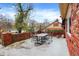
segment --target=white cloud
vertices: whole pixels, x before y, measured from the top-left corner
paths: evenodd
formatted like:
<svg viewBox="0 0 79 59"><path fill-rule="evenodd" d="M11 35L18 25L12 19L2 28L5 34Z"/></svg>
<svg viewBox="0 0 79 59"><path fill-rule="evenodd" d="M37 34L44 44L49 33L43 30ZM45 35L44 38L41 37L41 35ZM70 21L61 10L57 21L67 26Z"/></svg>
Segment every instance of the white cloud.
<svg viewBox="0 0 79 59"><path fill-rule="evenodd" d="M4 13L0 13L4 16L6 16L6 18L10 19L14 21L15 21L15 13L13 12L6 12Z"/></svg>
<svg viewBox="0 0 79 59"><path fill-rule="evenodd" d="M14 20L15 20L15 14L17 13L12 12L8 12L8 14L10 17L11 18Z"/></svg>
<svg viewBox="0 0 79 59"><path fill-rule="evenodd" d="M15 20L14 14L15 15L16 14L14 8L14 6L9 7L8 8L6 7L1 9L0 12L3 16L7 16L6 17L11 19L14 20Z"/></svg>
<svg viewBox="0 0 79 59"><path fill-rule="evenodd" d="M30 18L39 22L43 22L46 18L47 19L51 22L52 22L56 19L59 18L60 20L59 15L60 17L60 12L55 10L49 9L34 9L36 10L32 10L34 11L32 12L30 17L32 17ZM14 15L17 14L13 11L11 10L15 7L13 6L10 8L8 9L10 10L2 12L0 11L4 16L7 15L9 19L10 18L12 18L10 19L15 20L15 19ZM60 21L61 23L61 20Z"/></svg>
<svg viewBox="0 0 79 59"><path fill-rule="evenodd" d="M50 9L46 9L44 10L40 9L36 9L36 11L35 9L31 15L31 19L33 19L39 22L43 22L45 18L46 19L47 19L52 22L60 16L60 15L59 11L57 11Z"/></svg>

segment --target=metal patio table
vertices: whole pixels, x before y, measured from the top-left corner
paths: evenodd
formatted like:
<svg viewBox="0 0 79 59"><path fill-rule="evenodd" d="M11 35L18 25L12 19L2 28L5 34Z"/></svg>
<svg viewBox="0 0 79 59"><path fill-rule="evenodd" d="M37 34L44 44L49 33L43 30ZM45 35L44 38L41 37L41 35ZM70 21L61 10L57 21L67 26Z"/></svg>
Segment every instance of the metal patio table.
<svg viewBox="0 0 79 59"><path fill-rule="evenodd" d="M48 36L48 34L46 33L40 33L42 34L38 34L34 35L35 43L36 44L42 45L43 44L49 39Z"/></svg>

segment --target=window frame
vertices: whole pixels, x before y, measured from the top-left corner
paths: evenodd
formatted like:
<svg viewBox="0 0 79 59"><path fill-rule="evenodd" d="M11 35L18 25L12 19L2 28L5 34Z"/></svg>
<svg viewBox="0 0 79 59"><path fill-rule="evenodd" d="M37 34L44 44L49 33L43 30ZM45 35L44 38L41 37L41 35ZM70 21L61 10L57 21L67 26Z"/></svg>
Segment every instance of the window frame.
<svg viewBox="0 0 79 59"><path fill-rule="evenodd" d="M71 34L71 19L70 16L67 20L67 32Z"/></svg>

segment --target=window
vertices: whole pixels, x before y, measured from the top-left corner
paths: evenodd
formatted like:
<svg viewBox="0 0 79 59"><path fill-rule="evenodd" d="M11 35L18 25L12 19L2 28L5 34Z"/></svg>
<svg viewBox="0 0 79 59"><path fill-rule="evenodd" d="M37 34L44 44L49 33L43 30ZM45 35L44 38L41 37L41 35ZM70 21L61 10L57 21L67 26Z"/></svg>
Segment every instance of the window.
<svg viewBox="0 0 79 59"><path fill-rule="evenodd" d="M67 21L67 32L70 33L71 33L71 28L70 30L71 26L71 18L68 18Z"/></svg>

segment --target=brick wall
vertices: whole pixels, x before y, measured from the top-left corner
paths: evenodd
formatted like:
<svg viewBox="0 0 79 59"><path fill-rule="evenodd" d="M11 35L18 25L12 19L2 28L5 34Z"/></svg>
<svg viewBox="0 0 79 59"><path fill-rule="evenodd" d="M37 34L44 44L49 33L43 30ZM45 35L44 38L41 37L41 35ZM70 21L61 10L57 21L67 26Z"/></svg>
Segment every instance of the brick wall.
<svg viewBox="0 0 79 59"><path fill-rule="evenodd" d="M9 45L16 42L27 39L31 37L31 33L20 33L16 34L8 33L4 33L6 34L2 34L1 39L2 37L2 44L5 46Z"/></svg>

